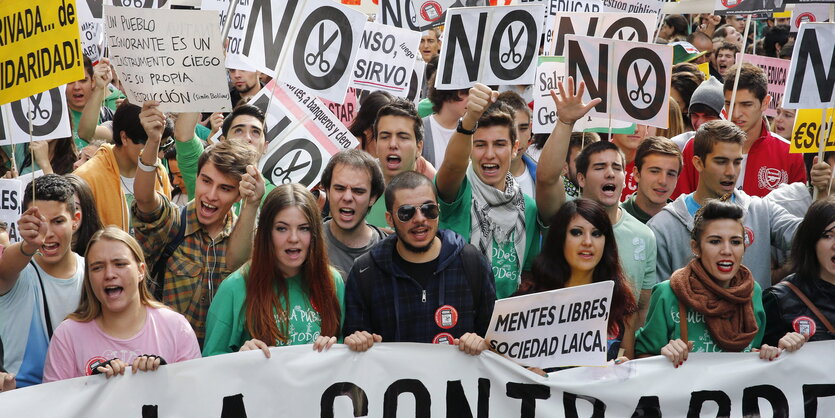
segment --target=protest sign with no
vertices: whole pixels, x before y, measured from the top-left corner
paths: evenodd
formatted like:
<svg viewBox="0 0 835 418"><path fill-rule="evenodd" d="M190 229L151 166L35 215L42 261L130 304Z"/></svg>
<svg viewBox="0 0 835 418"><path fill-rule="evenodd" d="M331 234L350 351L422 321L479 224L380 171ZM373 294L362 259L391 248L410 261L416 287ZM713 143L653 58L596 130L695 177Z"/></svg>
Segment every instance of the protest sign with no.
<svg viewBox="0 0 835 418"><path fill-rule="evenodd" d="M31 118L32 126L31 137L33 141L46 140L71 137L72 135L66 99L66 86L63 85L2 106L0 117L8 116L9 120L3 124L8 130L8 140L0 140L0 145L28 143L30 139L29 125Z"/></svg>
<svg viewBox="0 0 835 418"><path fill-rule="evenodd" d="M245 39L241 53L259 70L281 81L304 89L314 95L341 103L351 80L354 63L367 18L363 13L329 0L289 0L285 2L273 2L269 0L252 0L251 8L247 19Z"/></svg>
<svg viewBox="0 0 835 418"><path fill-rule="evenodd" d="M457 0L379 0L378 19L382 24L419 31L442 25L448 8L453 7L473 6L486 5L486 1L482 0L469 1Z"/></svg>
<svg viewBox="0 0 835 418"><path fill-rule="evenodd" d="M590 111L591 116L604 116L619 120L664 128L668 126L669 95L672 59L672 48L666 45L660 45L567 35L566 40L566 51L567 75L573 77L577 82L584 81L586 86L583 101L587 102L594 98L602 98L601 102Z"/></svg>
<svg viewBox="0 0 835 418"><path fill-rule="evenodd" d="M553 36L553 20L558 12L576 12L580 13L587 12L599 12L603 8L603 4L602 0L513 0L511 4L543 4L545 7L545 14L543 22L544 43L543 50L549 52Z"/></svg>
<svg viewBox="0 0 835 418"><path fill-rule="evenodd" d="M321 99L322 101L328 108L345 126L349 126L355 117L359 107L357 102L356 89L352 87L348 89L344 102L340 103L333 102L326 99Z"/></svg>
<svg viewBox="0 0 835 418"><path fill-rule="evenodd" d="M607 343L607 328L614 281L591 284L497 300L485 338L495 352L525 366L543 368L585 365L590 367L606 363Z"/></svg>
<svg viewBox="0 0 835 418"><path fill-rule="evenodd" d="M788 73L791 62L784 59L745 54L744 61L755 65L762 69L768 81L767 91L771 98L769 105L765 112L766 116L775 117L777 114L777 107L783 100L783 95L785 90ZM742 62L741 54L736 54L735 62Z"/></svg>
<svg viewBox="0 0 835 418"><path fill-rule="evenodd" d="M42 0L37 2L25 1L0 1L0 104L4 104L84 78L84 72L77 9L73 0Z"/></svg>
<svg viewBox="0 0 835 418"><path fill-rule="evenodd" d="M254 65L248 62L246 58L241 53L245 31L245 25L251 4L251 0L240 0L232 17L232 22L227 35L228 43L225 64L227 68L238 69L249 71L255 71ZM215 10L219 12L220 20L220 27L222 28L226 21L230 1L235 0L202 0L201 10Z"/></svg>
<svg viewBox="0 0 835 418"><path fill-rule="evenodd" d="M553 32L554 36L551 46L549 55L558 56L565 56L565 35L585 35L591 37L632 41L639 42L651 42L657 19L657 15L644 13L638 14L628 14L607 12L603 13L571 13L562 12L556 13L553 22Z"/></svg>
<svg viewBox="0 0 835 418"><path fill-rule="evenodd" d="M790 153L817 153L819 150L820 136L824 134L829 126L829 136L826 140L825 151L835 151L835 130L828 124L821 125L824 109L801 109L796 112L795 120L790 141ZM828 122L833 116L835 109L828 109L826 116Z"/></svg>
<svg viewBox="0 0 835 418"><path fill-rule="evenodd" d="M409 84L413 68L415 64L421 37L421 33L410 30L369 22L365 26L359 47L359 52L354 65L352 86L360 89L379 90L385 91L399 97L407 97L409 90Z"/></svg>
<svg viewBox="0 0 835 418"><path fill-rule="evenodd" d="M823 108L832 107L835 96L835 40L835 23L803 23L800 28L793 51L791 61L792 65L789 74L782 107L789 109Z"/></svg>
<svg viewBox="0 0 835 418"><path fill-rule="evenodd" d="M184 10L137 9L122 7L105 6L105 20L106 36L112 63L118 74L130 102L140 105L147 100L161 101L160 110L167 112L210 112L231 110L217 11Z"/></svg>
<svg viewBox="0 0 835 418"><path fill-rule="evenodd" d="M527 5L488 7L458 8L448 10L445 23L444 38L434 88L450 90L472 87L476 81L488 85L497 85L532 84L535 76L541 28L541 18L544 12L543 5Z"/></svg>

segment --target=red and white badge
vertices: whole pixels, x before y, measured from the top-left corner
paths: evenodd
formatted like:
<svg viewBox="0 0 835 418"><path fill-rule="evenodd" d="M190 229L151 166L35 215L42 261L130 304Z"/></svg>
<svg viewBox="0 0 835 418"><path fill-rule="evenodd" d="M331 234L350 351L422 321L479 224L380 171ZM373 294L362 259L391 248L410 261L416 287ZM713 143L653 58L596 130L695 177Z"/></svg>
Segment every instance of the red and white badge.
<svg viewBox="0 0 835 418"><path fill-rule="evenodd" d="M810 337L814 335L816 331L816 325L813 319L807 316L799 316L792 322L792 326L795 332L806 335Z"/></svg>
<svg viewBox="0 0 835 418"><path fill-rule="evenodd" d="M451 334L444 332L436 335L433 339L433 344L444 344L453 345L454 343L454 338Z"/></svg>
<svg viewBox="0 0 835 418"><path fill-rule="evenodd" d="M86 376L90 376L96 371L98 367L105 363L108 360L103 357L97 356L90 359L86 362L85 372Z"/></svg>
<svg viewBox="0 0 835 418"><path fill-rule="evenodd" d="M452 328L457 325L458 319L458 312L453 306L449 305L443 305L436 310L434 317L436 323L439 327L444 329L448 329Z"/></svg>

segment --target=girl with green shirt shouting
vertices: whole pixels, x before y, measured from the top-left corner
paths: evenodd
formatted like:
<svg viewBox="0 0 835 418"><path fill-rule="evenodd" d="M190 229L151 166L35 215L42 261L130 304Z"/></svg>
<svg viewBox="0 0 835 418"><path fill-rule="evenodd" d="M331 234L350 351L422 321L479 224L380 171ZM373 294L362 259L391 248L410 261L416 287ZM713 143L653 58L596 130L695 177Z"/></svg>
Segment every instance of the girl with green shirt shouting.
<svg viewBox="0 0 835 418"><path fill-rule="evenodd" d="M269 193L262 206L255 235L251 261L221 283L208 312L206 337L203 350L204 356L259 349L269 358L269 347L305 344L313 344L313 348L319 351L330 348L337 340L344 315L344 283L339 273L329 266L323 236L322 221L314 196L300 184L280 185Z"/></svg>

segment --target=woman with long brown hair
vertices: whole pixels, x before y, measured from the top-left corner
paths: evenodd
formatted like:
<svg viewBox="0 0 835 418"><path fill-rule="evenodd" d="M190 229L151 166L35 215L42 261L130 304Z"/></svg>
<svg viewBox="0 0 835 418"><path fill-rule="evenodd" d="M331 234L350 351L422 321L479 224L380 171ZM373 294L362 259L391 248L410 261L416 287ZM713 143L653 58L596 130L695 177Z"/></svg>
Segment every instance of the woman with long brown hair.
<svg viewBox="0 0 835 418"><path fill-rule="evenodd" d="M206 337L203 350L205 356L247 350L260 349L269 357L269 347L313 343L316 350L327 349L337 341L344 315L344 282L338 272L329 265L323 238L322 221L315 199L310 191L298 184L285 184L272 190L263 203L255 236L251 261L222 282L208 312Z"/></svg>

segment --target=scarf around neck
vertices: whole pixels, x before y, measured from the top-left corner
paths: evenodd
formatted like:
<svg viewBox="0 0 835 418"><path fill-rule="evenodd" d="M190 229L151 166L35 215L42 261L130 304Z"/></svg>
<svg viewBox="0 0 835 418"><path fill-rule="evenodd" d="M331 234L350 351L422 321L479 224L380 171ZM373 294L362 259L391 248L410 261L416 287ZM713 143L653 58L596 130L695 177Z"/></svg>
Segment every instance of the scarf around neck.
<svg viewBox="0 0 835 418"><path fill-rule="evenodd" d="M516 262L518 270L521 274L526 245L526 239L525 200L520 188L509 171L506 175L506 186L504 192L482 182L475 172L470 164L467 170L467 177L472 186L471 227L471 234L470 243L474 245L492 262L491 252L494 242L501 247L508 242L513 242L516 253Z"/></svg>
<svg viewBox="0 0 835 418"><path fill-rule="evenodd" d="M752 299L754 288L754 281L751 271L742 265L726 289L709 276L702 265L699 258L694 258L687 266L673 273L670 279L670 286L677 298L687 307L705 315L705 321L710 335L724 352L740 352L751 343L758 331L758 327L753 308Z"/></svg>

